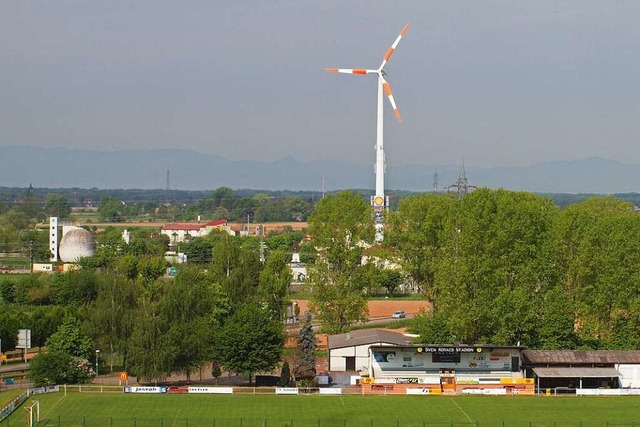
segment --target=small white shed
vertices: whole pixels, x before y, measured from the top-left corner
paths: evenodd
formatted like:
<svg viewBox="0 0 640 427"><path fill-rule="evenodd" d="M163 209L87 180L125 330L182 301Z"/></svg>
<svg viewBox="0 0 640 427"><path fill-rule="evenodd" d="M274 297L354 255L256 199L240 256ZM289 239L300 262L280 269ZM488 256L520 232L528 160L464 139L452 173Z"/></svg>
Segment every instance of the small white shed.
<svg viewBox="0 0 640 427"><path fill-rule="evenodd" d="M399 346L409 344L412 338L401 333L383 329L368 329L364 330L358 330L343 334L331 335L328 338L329 371L337 372L356 371L369 371L369 348L374 345L392 345Z"/></svg>

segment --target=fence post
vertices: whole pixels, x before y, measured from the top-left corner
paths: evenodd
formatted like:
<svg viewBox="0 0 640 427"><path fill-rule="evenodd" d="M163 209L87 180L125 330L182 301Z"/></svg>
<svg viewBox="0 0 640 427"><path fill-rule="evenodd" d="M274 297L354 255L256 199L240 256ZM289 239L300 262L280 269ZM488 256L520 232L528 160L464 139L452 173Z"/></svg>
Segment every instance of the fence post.
<svg viewBox="0 0 640 427"><path fill-rule="evenodd" d="M58 422L58 427L61 427L61 417L59 414L57 418Z"/></svg>
<svg viewBox="0 0 640 427"><path fill-rule="evenodd" d="M267 422L266 418L263 418L263 427L266 427L267 426Z"/></svg>
<svg viewBox="0 0 640 427"><path fill-rule="evenodd" d="M189 425L188 416L186 419L186 427L190 426Z"/></svg>
<svg viewBox="0 0 640 427"><path fill-rule="evenodd" d="M240 427L242 427L243 423L243 419L241 417L240 419Z"/></svg>
<svg viewBox="0 0 640 427"><path fill-rule="evenodd" d="M396 420L396 427L399 427L399 420Z"/></svg>
<svg viewBox="0 0 640 427"><path fill-rule="evenodd" d="M134 417L134 427L136 427L137 423L136 417Z"/></svg>

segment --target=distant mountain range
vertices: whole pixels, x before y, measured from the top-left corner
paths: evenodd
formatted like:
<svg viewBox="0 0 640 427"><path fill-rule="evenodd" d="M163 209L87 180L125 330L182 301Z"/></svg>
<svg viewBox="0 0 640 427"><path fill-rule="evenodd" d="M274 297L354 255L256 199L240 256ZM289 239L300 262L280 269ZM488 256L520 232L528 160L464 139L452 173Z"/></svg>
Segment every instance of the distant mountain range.
<svg viewBox="0 0 640 427"><path fill-rule="evenodd" d="M236 189L289 190L322 190L324 176L326 190L357 188L374 189L374 165L360 164L336 160L321 160L304 163L290 157L271 162L229 160L215 155L208 155L189 150L173 149L106 151L74 149L0 146L0 187L26 187L31 183L36 187L121 189L160 189L166 187L168 169L171 189L206 190L226 186ZM620 193L640 191L640 165L623 163L598 157L573 161L552 161L524 167L499 167L487 168L465 167L469 184L479 187L501 188L546 193ZM433 187L433 176L437 169L440 189L456 182L461 170L461 165L428 165L410 164L402 167L387 167L386 184L387 189L410 191L431 191Z"/></svg>

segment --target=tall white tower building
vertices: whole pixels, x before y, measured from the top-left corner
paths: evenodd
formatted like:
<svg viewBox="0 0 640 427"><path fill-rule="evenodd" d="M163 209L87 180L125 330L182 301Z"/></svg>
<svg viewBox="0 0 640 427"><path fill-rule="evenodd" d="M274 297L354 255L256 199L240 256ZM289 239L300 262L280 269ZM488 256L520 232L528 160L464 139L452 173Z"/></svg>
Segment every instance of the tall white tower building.
<svg viewBox="0 0 640 427"><path fill-rule="evenodd" d="M58 217L50 217L49 234L49 247L51 256L50 261L54 262L58 262Z"/></svg>

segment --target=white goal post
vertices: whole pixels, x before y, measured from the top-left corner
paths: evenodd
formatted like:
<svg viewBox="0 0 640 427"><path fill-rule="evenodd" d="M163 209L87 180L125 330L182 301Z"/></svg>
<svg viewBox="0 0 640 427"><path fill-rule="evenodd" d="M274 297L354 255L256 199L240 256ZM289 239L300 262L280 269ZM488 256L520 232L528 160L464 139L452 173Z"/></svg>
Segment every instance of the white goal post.
<svg viewBox="0 0 640 427"><path fill-rule="evenodd" d="M39 415L40 415L39 401L36 400L28 404L25 408L26 426L29 427L35 427L40 419Z"/></svg>

